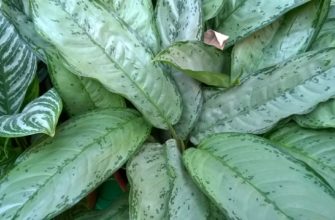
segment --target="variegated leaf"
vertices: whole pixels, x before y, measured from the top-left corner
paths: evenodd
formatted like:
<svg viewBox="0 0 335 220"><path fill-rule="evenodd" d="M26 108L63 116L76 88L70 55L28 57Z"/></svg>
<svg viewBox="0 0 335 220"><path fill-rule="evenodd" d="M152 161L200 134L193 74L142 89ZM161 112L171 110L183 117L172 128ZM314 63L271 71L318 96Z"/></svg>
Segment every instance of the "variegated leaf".
<svg viewBox="0 0 335 220"><path fill-rule="evenodd" d="M139 113L125 109L106 109L88 113L72 119L59 127L54 138L49 138L31 148L18 158L14 166L0 181L0 215L2 220L13 219L50 219L75 204L105 180L124 164L132 154L136 152L150 133L150 127ZM50 197L50 192L54 192Z"/></svg>
<svg viewBox="0 0 335 220"><path fill-rule="evenodd" d="M36 27L41 35L55 46L67 63L67 67L76 74L83 76L94 78L104 85L110 91L122 95L131 101L155 127L166 129L178 122L181 114L181 102L180 97L175 87L163 73L160 67L152 63L152 54L138 39L136 33L129 30L123 21L113 13L108 12L105 8L95 2L87 0L32 0L31 3L33 14L33 19Z"/></svg>
<svg viewBox="0 0 335 220"><path fill-rule="evenodd" d="M60 114L62 110L62 100L54 89L51 89L43 95L36 99L30 103L23 109L21 113L16 114L12 115L6 115L0 116L0 137L18 137L30 135L40 133L48 134L50 136L54 136L55 132L55 128L57 124Z"/></svg>
<svg viewBox="0 0 335 220"><path fill-rule="evenodd" d="M335 95L335 61L333 58L335 55L335 47L323 50L306 53L278 65L274 67L256 72L246 79L242 85L216 94L205 103L198 123L192 133L192 142L197 143L205 137L216 133L227 132L258 133L264 133L269 130L280 120L295 114L304 114L319 103L327 100Z"/></svg>

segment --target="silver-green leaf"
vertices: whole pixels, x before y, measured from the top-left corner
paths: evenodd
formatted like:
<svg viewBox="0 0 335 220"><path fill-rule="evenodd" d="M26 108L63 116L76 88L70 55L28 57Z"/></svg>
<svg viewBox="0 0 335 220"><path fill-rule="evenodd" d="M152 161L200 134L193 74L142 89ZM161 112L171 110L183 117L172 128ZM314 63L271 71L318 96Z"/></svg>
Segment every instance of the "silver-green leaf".
<svg viewBox="0 0 335 220"><path fill-rule="evenodd" d="M139 113L125 109L107 109L91 112L74 118L59 127L54 138L46 139L23 154L16 162L14 166L0 181L0 215L2 220L13 219L50 219L75 204L122 166L132 154L136 152L150 133L150 127ZM54 192L50 197L50 192Z"/></svg>
<svg viewBox="0 0 335 220"><path fill-rule="evenodd" d="M203 0L202 2L203 16L205 21L209 20L215 17L222 9L224 5L227 0Z"/></svg>
<svg viewBox="0 0 335 220"><path fill-rule="evenodd" d="M271 144L268 140L248 134L235 134L228 133L215 135L205 140L196 148L189 148L183 156L184 162L190 174L197 184L216 204L222 211L226 212L231 219L239 219L243 220L254 219L260 220L279 219L296 219L313 220L318 219L331 220L335 215L335 192L324 182L299 161L277 149L275 145Z"/></svg>
<svg viewBox="0 0 335 220"><path fill-rule="evenodd" d="M188 175L182 163L180 153L174 140L169 140L163 145L156 143L151 143L145 144L143 148L127 165L127 172L130 182L131 187L130 196L130 219L188 219L193 220L202 219L206 219L208 215L208 207L207 200L201 192L196 187Z"/></svg>
<svg viewBox="0 0 335 220"><path fill-rule="evenodd" d="M54 136L55 132L55 128L62 110L62 101L60 97L57 92L53 88L43 95L39 97L30 103L19 113L12 115L6 115L0 116L0 137L19 137L26 136L34 134L42 133L46 134L50 136Z"/></svg>
<svg viewBox="0 0 335 220"><path fill-rule="evenodd" d="M67 67L76 74L83 76L94 78L104 85L109 91L120 94L132 102L155 127L166 129L178 122L181 114L181 102L180 97L175 87L164 74L159 66L152 62L152 53L138 39L136 33L132 32L120 18L95 2L84 0L32 0L31 3L33 14L33 19L36 27L41 35L55 46L67 63Z"/></svg>
<svg viewBox="0 0 335 220"><path fill-rule="evenodd" d="M280 120L295 114L302 114L306 113L319 103L327 100L331 98L335 95L335 61L333 58L335 55L335 48L329 48L324 50L305 53L290 60L282 63L274 67L256 72L246 79L242 85L219 93L213 96L203 105L203 109L197 125L193 131L191 141L198 144L200 140L214 133L229 132L256 133L254 134L264 133L269 130Z"/></svg>

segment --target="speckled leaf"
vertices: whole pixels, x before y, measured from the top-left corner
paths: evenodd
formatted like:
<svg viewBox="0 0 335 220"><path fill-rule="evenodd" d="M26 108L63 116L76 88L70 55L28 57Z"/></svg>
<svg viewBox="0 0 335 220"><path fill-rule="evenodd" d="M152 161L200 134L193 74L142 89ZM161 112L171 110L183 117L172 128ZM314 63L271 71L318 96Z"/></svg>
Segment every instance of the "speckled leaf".
<svg viewBox="0 0 335 220"><path fill-rule="evenodd" d="M159 51L160 45L158 34L154 18L154 12L152 2L151 0L133 0L129 1L121 0L100 0L105 6L110 11L117 14L131 29L137 33L145 45L146 44L155 54Z"/></svg>
<svg viewBox="0 0 335 220"><path fill-rule="evenodd" d="M0 11L0 115L16 114L20 109L29 85L33 79L36 72L37 65L35 56L25 44L16 31L14 27Z"/></svg>
<svg viewBox="0 0 335 220"><path fill-rule="evenodd" d="M215 17L222 9L224 5L227 0L204 0L202 1L202 5L204 20L206 21L210 19Z"/></svg>
<svg viewBox="0 0 335 220"><path fill-rule="evenodd" d="M222 211L226 212L231 219L255 219L259 220L280 219L302 219L306 220L325 219L331 220L335 215L335 192L325 183L299 161L285 154L268 141L262 138L248 134L235 134L227 133L212 136L200 144L197 149L191 148L187 150L183 157L184 162L192 177L198 185L216 204Z"/></svg>
<svg viewBox="0 0 335 220"><path fill-rule="evenodd" d="M242 41L236 44L233 51L232 74L231 72L232 81L241 80L247 77L247 75L257 70L277 64L298 54L306 51L318 33L327 15L329 8L330 0L313 0L308 3L291 11L273 23L258 31Z"/></svg>
<svg viewBox="0 0 335 220"><path fill-rule="evenodd" d="M13 219L49 219L75 204L122 166L131 155L139 148L150 133L150 127L137 112L124 109L105 109L91 112L74 118L67 122L58 129L54 138L46 139L26 152L17 160L15 165L0 182L0 216L2 220ZM50 197L50 192L54 192Z"/></svg>
<svg viewBox="0 0 335 220"><path fill-rule="evenodd" d="M270 135L270 140L279 145L278 147L287 153L304 162L314 169L320 175L330 184L335 191L335 140L334 133L335 135L335 130L318 130L307 129L301 128L295 124L291 123Z"/></svg>
<svg viewBox="0 0 335 220"><path fill-rule="evenodd" d="M206 45L200 42L193 42L187 41L185 42L179 42L175 43L166 49L161 52L155 57L155 61L159 61L173 66L189 76L197 80L209 85L223 87L228 87L230 84L230 79L228 75L221 73L223 69L224 61L224 56L222 52L218 50L213 47Z"/></svg>
<svg viewBox="0 0 335 220"><path fill-rule="evenodd" d="M116 107L125 107L125 102L122 97L112 93L104 88L99 82L93 79L78 76L74 74L65 67L62 60L56 57L48 56L48 66L51 79L53 84L59 93L63 100L65 108L70 115L78 115L94 109L100 109Z"/></svg>
<svg viewBox="0 0 335 220"><path fill-rule="evenodd" d="M93 78L99 81L110 91L122 95L131 101L155 127L161 128L165 129L178 122L181 114L181 102L180 97L175 87L164 74L158 65L153 64L152 59L152 53L137 39L137 34L129 30L125 24L120 18L113 13L108 12L105 8L95 2L84 0L31 0L34 22L41 35L55 46L66 61L70 70L79 75Z"/></svg>
<svg viewBox="0 0 335 220"><path fill-rule="evenodd" d="M256 133L264 133L269 130L280 120L295 114L304 114L319 103L327 100L335 95L335 61L333 58L335 55L335 48L330 48L324 50L311 52L303 54L269 69L262 70L253 74L245 80L242 85L216 94L205 103L200 117L196 126L192 133L192 142L197 143L205 137L214 133L229 132Z"/></svg>
<svg viewBox="0 0 335 220"><path fill-rule="evenodd" d="M12 115L6 115L0 116L0 137L20 137L40 133L48 134L49 136L53 136L55 133L55 128L57 124L60 114L62 110L62 101L57 92L53 88L43 95L36 99L30 103L23 109L21 113L16 114Z"/></svg>
<svg viewBox="0 0 335 220"><path fill-rule="evenodd" d="M168 140L164 146L157 143L151 143L145 144L142 151L137 154L127 165L127 173L131 184L130 199L130 219L183 219L205 219L208 215L208 210L207 201L203 194L199 191L188 176L182 164L181 157L178 149L174 140Z"/></svg>
<svg viewBox="0 0 335 220"><path fill-rule="evenodd" d="M219 16L219 21L218 19L216 30L229 36L229 39L225 46L228 47L234 44L238 41L249 36L263 27L270 24L287 12L292 9L301 5L309 1L310 0L283 0L279 1L257 0L229 0L225 3L223 12Z"/></svg>

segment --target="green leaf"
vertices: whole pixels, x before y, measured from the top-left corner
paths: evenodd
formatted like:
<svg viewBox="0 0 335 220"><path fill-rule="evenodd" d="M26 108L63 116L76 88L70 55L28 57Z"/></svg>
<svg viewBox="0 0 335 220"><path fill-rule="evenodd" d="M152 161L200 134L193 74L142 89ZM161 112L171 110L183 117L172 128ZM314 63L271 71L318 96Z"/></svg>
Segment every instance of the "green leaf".
<svg viewBox="0 0 335 220"><path fill-rule="evenodd" d="M229 36L229 39L225 46L228 47L234 44L238 41L243 39L247 37L253 33L270 24L282 16L282 15L296 7L297 7L309 1L310 0L283 0L279 1L257 0L228 0L225 4L222 14L219 15L218 23L215 29L219 32L223 33Z"/></svg>
<svg viewBox="0 0 335 220"><path fill-rule="evenodd" d="M291 11L278 20L253 34L235 45L233 49L232 76L232 81L235 82L240 78L242 80L255 71L261 69L277 64L298 54L306 51L318 33L327 15L329 8L330 0L313 0L308 3Z"/></svg>
<svg viewBox="0 0 335 220"><path fill-rule="evenodd" d="M37 65L36 62L36 58L19 36L14 27L0 11L0 84L0 116L3 115L15 114L19 111L25 96L28 87L33 79L36 72Z"/></svg>
<svg viewBox="0 0 335 220"><path fill-rule="evenodd" d="M197 143L205 137L214 133L229 132L256 133L254 134L264 133L271 129L280 120L295 114L303 114L309 111L319 103L327 100L335 95L335 61L333 58L335 55L335 48L331 48L320 51L316 51L303 54L269 69L262 70L253 74L244 81L242 85L216 94L205 103L197 125L192 133L192 142Z"/></svg>
<svg viewBox="0 0 335 220"><path fill-rule="evenodd" d="M206 219L208 212L207 201L203 194L199 191L188 176L182 164L181 157L174 140L169 140L163 145L156 143L147 143L143 148L127 165L127 172L131 186L130 197L130 219L192 219Z"/></svg>
<svg viewBox="0 0 335 220"><path fill-rule="evenodd" d="M82 77L75 75L65 67L62 60L57 57L48 56L48 66L51 79L53 84L59 93L62 98L64 102L65 107L67 111L71 115L78 115L89 111L95 109L100 109L116 107L125 107L125 102L123 98L117 95L112 93L104 88L100 83L93 79Z"/></svg>
<svg viewBox="0 0 335 220"><path fill-rule="evenodd" d="M152 53L137 39L137 35L128 29L124 22L117 16L94 2L86 0L32 0L31 3L33 14L33 19L36 27L41 35L55 46L67 63L67 67L76 74L96 79L101 83L110 91L122 95L131 101L144 115L154 126L165 129L178 122L181 114L181 101L178 93L175 87L164 74L158 65L152 64Z"/></svg>
<svg viewBox="0 0 335 220"><path fill-rule="evenodd" d="M334 130L320 130L320 131L302 128L292 123L269 135L270 140L278 144L278 147L287 153L309 165L311 167L328 182L331 187L335 190L335 153Z"/></svg>
<svg viewBox="0 0 335 220"><path fill-rule="evenodd" d="M50 219L75 204L122 166L133 153L139 148L150 133L150 127L140 115L134 111L123 109L107 109L91 112L74 118L64 124L58 129L54 138L50 138L31 148L27 151L17 160L15 165L0 182L0 213L1 219ZM50 192L55 192L51 197Z"/></svg>
<svg viewBox="0 0 335 220"><path fill-rule="evenodd" d="M29 86L27 90L26 95L22 104L21 109L21 110L27 105L34 100L39 97L39 88L40 90L39 82L40 84L38 76L35 76L35 77Z"/></svg>
<svg viewBox="0 0 335 220"><path fill-rule="evenodd" d="M55 132L55 128L57 124L58 119L62 110L62 100L54 89L51 89L43 95L36 99L30 103L23 109L21 113L16 114L12 115L6 115L0 116L0 137L19 137L42 133L46 134L50 136L54 136Z"/></svg>
<svg viewBox="0 0 335 220"><path fill-rule="evenodd" d="M221 87L228 87L230 84L230 80L228 75L221 73L224 63L224 56L222 52L218 50L213 47L206 45L200 42L179 42L175 43L166 49L161 52L156 56L154 60L162 62L171 65L189 76L197 80L209 85Z"/></svg>
<svg viewBox="0 0 335 220"><path fill-rule="evenodd" d="M202 1L202 5L204 20L206 21L211 19L215 17L222 9L227 0L204 0Z"/></svg>
<svg viewBox="0 0 335 220"><path fill-rule="evenodd" d="M139 35L139 37L143 42L146 46L150 48L152 52L156 54L160 48L160 43L156 26L154 18L154 13L153 6L151 0L134 0L130 1L118 0L100 0L104 5L110 11L117 14L130 28Z"/></svg>
<svg viewBox="0 0 335 220"><path fill-rule="evenodd" d="M223 134L215 135L207 139L198 146L198 149L191 148L186 151L183 157L187 169L197 184L216 204L222 211L226 212L231 219L255 219L259 220L280 219L302 219L306 220L323 219L327 219L331 220L335 215L335 192L325 183L315 175L300 162L280 151L268 141L262 138L248 134L230 134Z"/></svg>

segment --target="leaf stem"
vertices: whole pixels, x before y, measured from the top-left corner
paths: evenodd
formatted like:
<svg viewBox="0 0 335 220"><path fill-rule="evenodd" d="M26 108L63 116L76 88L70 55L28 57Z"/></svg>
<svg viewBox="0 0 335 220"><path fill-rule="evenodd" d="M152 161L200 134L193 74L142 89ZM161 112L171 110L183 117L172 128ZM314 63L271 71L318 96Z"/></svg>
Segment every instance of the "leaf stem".
<svg viewBox="0 0 335 220"><path fill-rule="evenodd" d="M182 154L184 152L186 148L184 143L182 139L178 136L176 132L172 126L169 126L169 128L171 135L177 142L178 147Z"/></svg>

